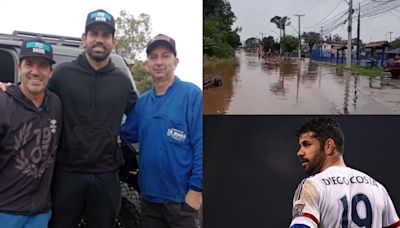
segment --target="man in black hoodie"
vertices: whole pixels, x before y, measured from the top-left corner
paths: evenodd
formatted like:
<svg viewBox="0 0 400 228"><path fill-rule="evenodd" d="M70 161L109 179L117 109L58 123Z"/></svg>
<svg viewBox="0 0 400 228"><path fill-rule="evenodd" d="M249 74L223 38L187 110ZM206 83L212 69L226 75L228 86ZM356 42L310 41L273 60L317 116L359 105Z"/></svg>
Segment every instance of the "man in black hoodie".
<svg viewBox="0 0 400 228"><path fill-rule="evenodd" d="M4 92L0 89L0 222L1 227L23 228L42 227L46 228L51 215L50 187L55 161L55 156L61 131L62 115L60 99L54 94L46 89L52 70L53 58L51 46L42 40L36 39L23 41L20 51L18 69L22 82L18 85L12 85Z"/></svg>
<svg viewBox="0 0 400 228"><path fill-rule="evenodd" d="M104 10L99 9L88 14L86 23L85 32L82 36L82 41L86 50L70 63L65 63L56 68L49 84L49 89L57 94L62 99L64 123L58 154L52 193L53 201L53 216L50 223L53 228L66 228L77 227L81 213L85 212L87 219L87 227L110 228L114 226L120 203L120 183L118 175L118 169L123 163L123 157L117 142L122 116L130 111L136 102L137 97L130 79L112 63L109 54L116 45L115 30L115 24L113 16Z"/></svg>

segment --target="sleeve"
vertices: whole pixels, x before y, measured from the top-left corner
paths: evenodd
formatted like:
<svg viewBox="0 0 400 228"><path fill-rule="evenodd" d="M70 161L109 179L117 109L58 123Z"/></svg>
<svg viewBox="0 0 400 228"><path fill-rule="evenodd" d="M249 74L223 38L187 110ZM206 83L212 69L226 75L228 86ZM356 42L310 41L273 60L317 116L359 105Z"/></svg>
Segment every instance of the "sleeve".
<svg viewBox="0 0 400 228"><path fill-rule="evenodd" d="M7 107L6 97L5 92L4 92L0 90L0 129L0 143L2 142L4 137L5 137L6 131L6 125L11 121L7 118L9 118L8 112L9 107Z"/></svg>
<svg viewBox="0 0 400 228"><path fill-rule="evenodd" d="M202 128L203 124L202 119L203 121L202 110L202 93L200 89L197 90L195 94L192 104L192 108L189 131L190 137L190 144L194 153L194 162L192 170L192 175L189 181L189 188L195 191L202 192L203 172L203 139L203 130Z"/></svg>
<svg viewBox="0 0 400 228"><path fill-rule="evenodd" d="M122 142L123 145L129 144L136 143L138 142L139 120L139 113L138 109L139 109L138 105L135 105L127 115L126 121L125 122L122 126L120 130L120 138Z"/></svg>
<svg viewBox="0 0 400 228"><path fill-rule="evenodd" d="M320 216L318 204L319 200L319 193L314 183L309 179L304 179L299 185L295 193L293 201L292 221L291 222L290 227L299 227L301 225L305 225L311 228L316 228L319 226Z"/></svg>
<svg viewBox="0 0 400 228"><path fill-rule="evenodd" d="M291 228L311 228L309 226L302 224L295 224L291 226L289 227Z"/></svg>
<svg viewBox="0 0 400 228"><path fill-rule="evenodd" d="M383 227L388 227L393 228L400 227L400 221L395 209L394 205L386 189L382 186L383 188L383 192L384 198L385 208L383 212L382 219L382 223Z"/></svg>
<svg viewBox="0 0 400 228"><path fill-rule="evenodd" d="M60 75L60 73L63 71L59 69L61 65L55 68L51 77L48 84L48 89L52 92L58 95L60 94L59 87L58 87Z"/></svg>
<svg viewBox="0 0 400 228"><path fill-rule="evenodd" d="M127 114L131 112L135 107L138 97L137 93L136 92L133 87L132 83L130 83L130 87L129 89L127 101L125 110L125 114Z"/></svg>

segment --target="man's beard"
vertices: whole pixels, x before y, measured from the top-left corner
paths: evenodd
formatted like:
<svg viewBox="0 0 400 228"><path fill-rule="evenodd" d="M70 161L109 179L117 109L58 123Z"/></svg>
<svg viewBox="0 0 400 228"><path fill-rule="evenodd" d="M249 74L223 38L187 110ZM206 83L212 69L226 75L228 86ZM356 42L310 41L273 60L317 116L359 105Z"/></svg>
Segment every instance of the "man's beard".
<svg viewBox="0 0 400 228"><path fill-rule="evenodd" d="M104 45L97 45L95 44L91 46L86 48L86 51L91 58L97 62L101 62L108 58L111 52L111 50L106 48ZM102 46L102 48L106 51L102 52L95 52L93 49L98 46Z"/></svg>

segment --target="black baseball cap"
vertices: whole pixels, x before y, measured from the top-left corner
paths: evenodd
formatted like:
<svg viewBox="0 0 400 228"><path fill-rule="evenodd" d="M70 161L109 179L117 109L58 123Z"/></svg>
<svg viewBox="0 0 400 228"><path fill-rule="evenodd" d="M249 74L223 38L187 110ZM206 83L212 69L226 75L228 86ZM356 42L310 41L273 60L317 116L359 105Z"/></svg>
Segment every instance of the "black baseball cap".
<svg viewBox="0 0 400 228"><path fill-rule="evenodd" d="M115 23L114 18L111 14L106 11L102 9L99 9L89 13L87 16L86 24L85 28L85 32L87 32L88 31L90 26L92 25L101 23L107 25L112 31L113 34L115 31Z"/></svg>
<svg viewBox="0 0 400 228"><path fill-rule="evenodd" d="M47 59L52 64L56 63L53 59L53 51L52 46L41 39L35 38L37 39L32 39L24 40L21 46L19 57L20 61L24 58L29 57L41 57Z"/></svg>
<svg viewBox="0 0 400 228"><path fill-rule="evenodd" d="M148 42L146 50L147 55L149 55L155 47L160 46L164 46L170 49L176 57L176 51L175 40L170 37L163 34L159 34L153 38Z"/></svg>

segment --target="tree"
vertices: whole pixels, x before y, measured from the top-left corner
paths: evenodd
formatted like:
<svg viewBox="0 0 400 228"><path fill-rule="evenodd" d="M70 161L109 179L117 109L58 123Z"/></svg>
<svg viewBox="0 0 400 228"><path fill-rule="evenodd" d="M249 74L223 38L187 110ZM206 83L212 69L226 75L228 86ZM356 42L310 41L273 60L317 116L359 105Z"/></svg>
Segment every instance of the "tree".
<svg viewBox="0 0 400 228"><path fill-rule="evenodd" d="M132 75L135 80L137 89L142 93L149 90L151 88L152 84L152 79L145 67L144 61L140 60L137 60L131 69Z"/></svg>
<svg viewBox="0 0 400 228"><path fill-rule="evenodd" d="M236 19L236 15L232 12L230 3L225 0L203 0L203 54L210 56L215 56L221 58L227 58L235 55L234 51L240 44L240 37L238 34L241 30L241 28L237 27L232 30L232 26Z"/></svg>
<svg viewBox="0 0 400 228"><path fill-rule="evenodd" d="M150 16L146 14L140 14L137 20L133 15L129 14L124 10L120 11L120 16L116 20L116 37L118 41L116 52L121 55L129 58L133 60L136 60L139 53L143 52L145 48L150 37L151 31L151 27Z"/></svg>
<svg viewBox="0 0 400 228"><path fill-rule="evenodd" d="M321 43L320 34L315 32L304 32L302 36L303 40L304 38L305 43L307 43L309 47L310 52L311 51L314 45L320 45Z"/></svg>
<svg viewBox="0 0 400 228"><path fill-rule="evenodd" d="M390 41L390 46L393 48L399 48L400 46L400 37L397 38L391 42Z"/></svg>
<svg viewBox="0 0 400 228"><path fill-rule="evenodd" d="M274 17L270 19L270 22L276 24L277 28L283 31L282 36L284 37L286 36L285 33L286 26L289 26L291 23L290 18L286 16L282 17L278 16L274 16Z"/></svg>
<svg viewBox="0 0 400 228"><path fill-rule="evenodd" d="M269 37L264 37L262 41L263 52L269 52L270 50L272 51L279 50L279 46L278 49L275 49L276 45L275 47L275 41L273 37L271 36L267 36Z"/></svg>
<svg viewBox="0 0 400 228"><path fill-rule="evenodd" d="M119 17L115 20L116 22L116 37L118 41L117 43L116 52L122 56L131 59L135 63L131 69L131 73L135 81L136 85L138 89L141 93L148 90L151 86L151 78L150 74L146 71L144 66L144 62L138 59L139 53L143 52L150 38L151 30L151 25L150 16L146 14L140 14L137 19L132 15L123 10L122 10Z"/></svg>
<svg viewBox="0 0 400 228"><path fill-rule="evenodd" d="M345 40L337 34L332 35L334 36L329 35L325 35L325 41L340 43L345 43Z"/></svg>
<svg viewBox="0 0 400 228"><path fill-rule="evenodd" d="M346 41L344 39L337 34L333 35L332 41L333 40L335 42L339 43L343 43Z"/></svg>
<svg viewBox="0 0 400 228"><path fill-rule="evenodd" d="M298 44L299 44L298 38L297 38L293 36L289 35L283 38L282 37L282 42L284 49L285 52L291 53L298 48Z"/></svg>

